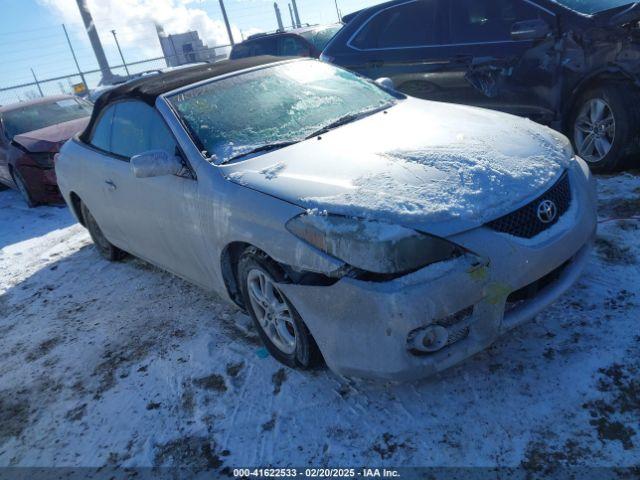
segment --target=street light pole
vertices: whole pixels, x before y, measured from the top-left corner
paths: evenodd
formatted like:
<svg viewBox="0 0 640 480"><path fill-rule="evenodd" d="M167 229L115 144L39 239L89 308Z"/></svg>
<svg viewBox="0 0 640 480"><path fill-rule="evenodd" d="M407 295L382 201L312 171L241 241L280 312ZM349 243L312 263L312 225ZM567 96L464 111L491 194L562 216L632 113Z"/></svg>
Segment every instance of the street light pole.
<svg viewBox="0 0 640 480"><path fill-rule="evenodd" d="M293 11L295 16L296 24L297 27L300 28L302 26L298 9L297 5L296 0L292 0Z"/></svg>
<svg viewBox="0 0 640 480"><path fill-rule="evenodd" d="M116 35L116 30L110 30L113 35L118 50L121 58L128 78L131 78L130 71L129 73L128 67L125 60Z"/></svg>
<svg viewBox="0 0 640 480"><path fill-rule="evenodd" d="M232 32L228 17L225 6L223 0L219 0L220 6L227 31L229 38L230 43L233 47L234 41Z"/></svg>

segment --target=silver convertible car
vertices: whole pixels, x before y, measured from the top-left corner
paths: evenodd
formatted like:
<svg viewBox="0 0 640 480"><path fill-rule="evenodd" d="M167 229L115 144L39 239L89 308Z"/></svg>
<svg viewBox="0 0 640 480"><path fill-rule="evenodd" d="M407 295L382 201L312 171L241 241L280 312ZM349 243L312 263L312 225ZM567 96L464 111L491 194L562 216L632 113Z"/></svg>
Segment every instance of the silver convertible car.
<svg viewBox="0 0 640 480"><path fill-rule="evenodd" d="M99 251L111 261L130 253L218 294L250 314L265 345L274 358L291 367L310 368L324 362L339 374L399 380L417 379L441 371L490 346L501 334L529 320L555 300L576 281L587 259L596 228L595 183L585 163L575 156L565 136L524 119L476 108L419 100L396 93L384 78L375 83L339 68L311 60L260 57L205 65L132 81L100 96L87 130L64 146L55 164L60 188L77 219L88 229Z"/></svg>

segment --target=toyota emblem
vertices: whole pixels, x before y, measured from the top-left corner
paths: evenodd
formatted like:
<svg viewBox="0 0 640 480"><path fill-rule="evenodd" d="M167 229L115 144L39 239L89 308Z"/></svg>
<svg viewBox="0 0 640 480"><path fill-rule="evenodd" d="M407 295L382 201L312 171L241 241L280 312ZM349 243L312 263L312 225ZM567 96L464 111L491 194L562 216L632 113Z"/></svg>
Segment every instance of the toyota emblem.
<svg viewBox="0 0 640 480"><path fill-rule="evenodd" d="M543 200L539 205L537 209L537 216L540 221L544 224L548 224L552 222L557 218L558 210L556 205L553 201L549 200Z"/></svg>

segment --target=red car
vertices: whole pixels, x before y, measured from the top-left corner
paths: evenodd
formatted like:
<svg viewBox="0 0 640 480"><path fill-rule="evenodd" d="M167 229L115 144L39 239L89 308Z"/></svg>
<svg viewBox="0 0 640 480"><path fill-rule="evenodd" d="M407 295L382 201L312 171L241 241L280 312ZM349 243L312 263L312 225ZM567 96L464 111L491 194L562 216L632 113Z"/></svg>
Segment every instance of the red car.
<svg viewBox="0 0 640 480"><path fill-rule="evenodd" d="M18 190L31 208L39 204L59 204L64 203L57 185L54 167L54 157L64 143L70 138L85 128L92 112L92 105L88 102L73 96L54 96L0 107L0 183Z"/></svg>

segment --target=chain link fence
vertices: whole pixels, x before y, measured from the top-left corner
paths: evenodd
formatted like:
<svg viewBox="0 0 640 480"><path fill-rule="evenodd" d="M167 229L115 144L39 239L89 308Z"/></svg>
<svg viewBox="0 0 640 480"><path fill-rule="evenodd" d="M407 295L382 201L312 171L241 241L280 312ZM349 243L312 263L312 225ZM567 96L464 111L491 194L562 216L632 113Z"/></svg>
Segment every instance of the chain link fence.
<svg viewBox="0 0 640 480"><path fill-rule="evenodd" d="M27 101L47 96L66 94L80 94L84 96L89 92L81 93L84 76L89 91L96 88L102 79L102 72L98 69L77 73L42 79L34 77L34 81L0 88L0 106L14 103ZM131 62L124 64L110 66L111 73L123 82L149 72L156 72L177 65L188 65L195 62L202 58L206 58L210 61L217 61L227 57L230 49L230 45L221 45L198 51L198 54L191 57L182 55L176 56L163 56Z"/></svg>

